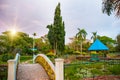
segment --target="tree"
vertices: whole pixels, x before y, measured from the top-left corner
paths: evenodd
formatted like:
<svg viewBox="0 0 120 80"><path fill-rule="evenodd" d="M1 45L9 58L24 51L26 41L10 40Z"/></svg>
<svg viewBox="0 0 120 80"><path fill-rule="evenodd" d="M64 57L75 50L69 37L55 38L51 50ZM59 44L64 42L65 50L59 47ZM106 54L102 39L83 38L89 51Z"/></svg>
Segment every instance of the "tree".
<svg viewBox="0 0 120 80"><path fill-rule="evenodd" d="M48 37L49 41L51 45L54 50L54 51L56 55L56 52L61 54L62 51L63 53L65 46L65 32L64 28L65 30L64 23L62 20L61 12L60 7L60 3L58 3L57 7L56 7L54 16L54 20L53 24L47 26L48 30L49 28Z"/></svg>
<svg viewBox="0 0 120 80"><path fill-rule="evenodd" d="M101 36L99 37L100 41L101 41L106 45L111 44L111 45L115 44L115 40L112 39L112 38L105 36Z"/></svg>
<svg viewBox="0 0 120 80"><path fill-rule="evenodd" d="M36 44L36 48L39 49L37 50L43 53L48 53L50 50L51 49L50 46L47 36L48 35L43 35L45 36L41 36L40 38L35 39Z"/></svg>
<svg viewBox="0 0 120 80"><path fill-rule="evenodd" d="M101 41L108 47L109 47L110 52L111 51L115 51L115 47L114 46L116 42L116 41L109 37L105 36L100 36L99 39Z"/></svg>
<svg viewBox="0 0 120 80"><path fill-rule="evenodd" d="M116 48L118 52L119 51L120 53L120 34L117 35L117 41L116 39L117 43L117 44Z"/></svg>
<svg viewBox="0 0 120 80"><path fill-rule="evenodd" d="M103 4L102 2L103 6L102 10L104 14L105 13L110 16L112 12L115 12L115 15L118 17L120 17L120 0L103 0Z"/></svg>
<svg viewBox="0 0 120 80"><path fill-rule="evenodd" d="M13 39L15 39L14 41L14 45L13 45L15 50L16 49L19 51L20 50L22 54L31 54L32 53L30 49L31 47L32 49L32 43L33 39L30 37L29 36L29 35L23 32L17 32L17 36Z"/></svg>
<svg viewBox="0 0 120 80"><path fill-rule="evenodd" d="M49 29L48 36L49 42L53 50L54 48L54 37L55 39L54 35L54 31L52 23L51 25L48 25L47 28Z"/></svg>
<svg viewBox="0 0 120 80"><path fill-rule="evenodd" d="M92 32L92 36L91 39L93 39L93 43L97 38L97 32Z"/></svg>
<svg viewBox="0 0 120 80"><path fill-rule="evenodd" d="M70 49L74 50L78 50L78 40L76 36L72 37L74 38L69 38L71 41L72 42L67 45L71 48Z"/></svg>
<svg viewBox="0 0 120 80"><path fill-rule="evenodd" d="M76 37L78 41L79 44L80 42L81 50L81 54L82 52L82 44L85 39L86 41L86 38L87 32L83 29L78 28L79 31L76 35Z"/></svg>
<svg viewBox="0 0 120 80"><path fill-rule="evenodd" d="M0 45L1 43L0 48L1 46L0 52L5 53L15 53L19 52L24 53L30 53L30 50L29 52L31 45L32 47L32 38L30 38L28 34L21 32L17 32L16 36L12 37L11 34L11 32L10 31L6 31L1 34L3 35L0 35Z"/></svg>

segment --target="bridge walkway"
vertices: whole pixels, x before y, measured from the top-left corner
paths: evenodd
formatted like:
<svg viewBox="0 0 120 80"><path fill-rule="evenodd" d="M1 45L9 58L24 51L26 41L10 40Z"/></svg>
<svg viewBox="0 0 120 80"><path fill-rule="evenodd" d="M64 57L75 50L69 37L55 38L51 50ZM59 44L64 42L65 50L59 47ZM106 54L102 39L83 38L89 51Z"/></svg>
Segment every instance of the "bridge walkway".
<svg viewBox="0 0 120 80"><path fill-rule="evenodd" d="M40 64L36 63L37 64L20 64L18 65L17 74L17 80L49 80L49 78L45 70Z"/></svg>

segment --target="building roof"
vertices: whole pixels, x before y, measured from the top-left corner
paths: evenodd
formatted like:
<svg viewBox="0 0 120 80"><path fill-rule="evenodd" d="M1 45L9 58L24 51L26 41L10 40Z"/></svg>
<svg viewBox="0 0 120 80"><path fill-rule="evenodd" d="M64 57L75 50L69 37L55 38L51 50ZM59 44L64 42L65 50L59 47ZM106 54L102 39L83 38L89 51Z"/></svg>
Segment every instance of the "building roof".
<svg viewBox="0 0 120 80"><path fill-rule="evenodd" d="M87 49L93 51L104 50L108 50L109 48L105 45L98 39L96 39L94 43Z"/></svg>

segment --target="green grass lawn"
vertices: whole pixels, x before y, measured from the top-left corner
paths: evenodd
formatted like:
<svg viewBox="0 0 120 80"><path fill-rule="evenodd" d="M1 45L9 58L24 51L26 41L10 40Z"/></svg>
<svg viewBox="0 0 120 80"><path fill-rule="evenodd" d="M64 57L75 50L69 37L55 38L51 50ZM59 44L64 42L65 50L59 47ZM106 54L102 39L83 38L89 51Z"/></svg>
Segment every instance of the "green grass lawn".
<svg viewBox="0 0 120 80"><path fill-rule="evenodd" d="M106 64L108 63L100 62L95 62L85 63L85 60L84 62L82 61L76 61L78 62L74 62L70 64L64 65L64 70L65 68L64 72L65 70L64 74L65 72L64 77L65 75L65 80L74 80L72 79L76 80L80 80L84 78L92 77L106 75L120 75L120 70L119 72L120 68L120 64L112 65Z"/></svg>
<svg viewBox="0 0 120 80"><path fill-rule="evenodd" d="M2 55L0 55L0 65L3 64L7 64L7 62L3 62L2 59Z"/></svg>
<svg viewBox="0 0 120 80"><path fill-rule="evenodd" d="M33 56L20 56L20 62L25 62L26 61L34 59L33 58Z"/></svg>
<svg viewBox="0 0 120 80"><path fill-rule="evenodd" d="M30 60L34 59L33 58L32 56L20 56L20 62L24 62ZM0 64L7 64L7 61L5 62L2 61L2 55L0 55ZM31 60L30 63L32 63Z"/></svg>

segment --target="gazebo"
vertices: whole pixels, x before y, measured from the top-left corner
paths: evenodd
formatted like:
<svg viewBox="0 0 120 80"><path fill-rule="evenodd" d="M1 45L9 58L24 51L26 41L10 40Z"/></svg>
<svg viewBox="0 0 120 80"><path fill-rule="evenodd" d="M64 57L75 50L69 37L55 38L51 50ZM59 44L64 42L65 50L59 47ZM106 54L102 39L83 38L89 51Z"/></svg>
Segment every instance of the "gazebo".
<svg viewBox="0 0 120 80"><path fill-rule="evenodd" d="M87 49L90 51L96 51L109 50L109 48L105 45L98 39L96 39L94 43ZM98 54L94 53L90 55L92 56L91 57L90 60L93 61L99 61L101 59L98 58Z"/></svg>

